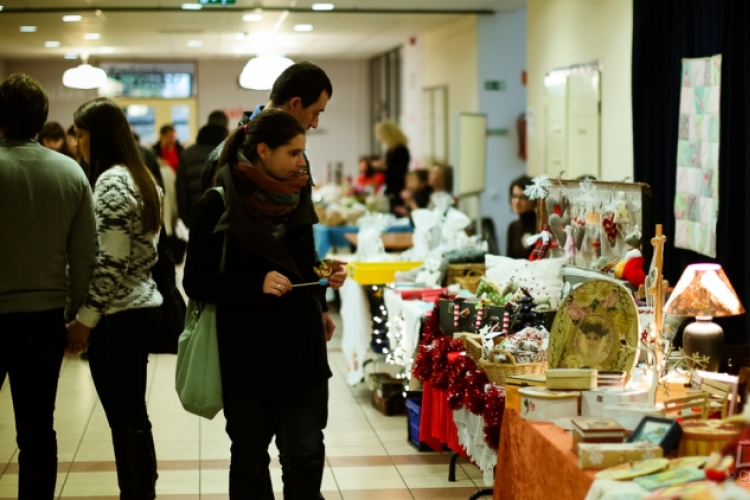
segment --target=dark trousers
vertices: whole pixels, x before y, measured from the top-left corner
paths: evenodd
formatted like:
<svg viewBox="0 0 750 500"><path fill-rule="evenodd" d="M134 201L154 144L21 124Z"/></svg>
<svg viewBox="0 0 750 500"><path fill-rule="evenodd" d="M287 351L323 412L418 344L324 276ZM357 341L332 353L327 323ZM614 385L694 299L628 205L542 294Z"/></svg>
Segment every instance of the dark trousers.
<svg viewBox="0 0 750 500"><path fill-rule="evenodd" d="M53 423L58 380L67 336L64 320L64 309L59 309L29 313L0 314L0 379L7 373L11 387L19 452L19 478L18 495L19 500L32 499L50 499L54 497L57 473L57 443Z"/></svg>
<svg viewBox="0 0 750 500"><path fill-rule="evenodd" d="M274 495L270 477L268 448L274 435L281 455L284 500L318 500L322 498L320 491L325 463L325 450L322 431L327 425L328 381L303 393L280 394L269 391L259 392L252 387L250 381L242 380L239 384L234 381L224 384L224 411L227 422L226 429L231 441L230 488L230 498L234 500L274 500Z"/></svg>
<svg viewBox="0 0 750 500"><path fill-rule="evenodd" d="M147 380L148 345L153 339L162 314L158 308L128 310L104 316L91 334L89 350L89 362L93 380L112 433L121 499L153 499L155 495L156 471L156 457L145 400Z"/></svg>

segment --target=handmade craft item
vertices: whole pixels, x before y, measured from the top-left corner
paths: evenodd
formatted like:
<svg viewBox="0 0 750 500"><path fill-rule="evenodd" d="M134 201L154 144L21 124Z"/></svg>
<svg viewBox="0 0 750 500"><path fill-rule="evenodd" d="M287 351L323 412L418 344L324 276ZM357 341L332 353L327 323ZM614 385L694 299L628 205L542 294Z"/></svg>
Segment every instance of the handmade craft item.
<svg viewBox="0 0 750 500"><path fill-rule="evenodd" d="M681 424L683 432L679 447L678 456L682 457L697 456L707 456L714 452L720 452L725 446L729 442L739 435L743 427L735 423L730 423L714 419L709 420L694 420L682 422Z"/></svg>
<svg viewBox="0 0 750 500"><path fill-rule="evenodd" d="M629 291L618 283L602 280L595 280L583 284L571 292L562 303L554 320L550 334L550 348L548 354L550 368L579 368L586 367L606 371L624 371L630 375L638 358L634 351L622 348L621 341L625 340L635 345L638 341L638 319L637 308Z"/></svg>
<svg viewBox="0 0 750 500"><path fill-rule="evenodd" d="M573 446L572 449L574 453L578 454L578 445L581 443L622 443L625 436L625 430L616 420L599 418L576 417L571 419L572 423Z"/></svg>
<svg viewBox="0 0 750 500"><path fill-rule="evenodd" d="M546 372L546 387L551 390L577 390L588 391L597 387L597 370L581 368L561 368L557 369L551 369Z"/></svg>
<svg viewBox="0 0 750 500"><path fill-rule="evenodd" d="M577 416L580 396L580 391L551 391L543 387L523 387L518 390L521 397L521 414L524 419L536 421L552 421L559 418Z"/></svg>
<svg viewBox="0 0 750 500"><path fill-rule="evenodd" d="M635 470L630 473L624 472L623 479L635 477L642 474L647 474L663 470L668 464L668 460L651 464L638 465L643 461L663 457L663 450L658 445L651 443L606 443L602 444L590 443L580 443L579 448L579 466L583 469L589 468L598 469L606 469L617 465L626 464Z"/></svg>
<svg viewBox="0 0 750 500"><path fill-rule="evenodd" d="M605 469L596 474L596 479L621 480L630 480L637 477L655 473L663 470L667 468L669 464L669 460L665 458L652 458L644 460L630 463L626 463Z"/></svg>
<svg viewBox="0 0 750 500"><path fill-rule="evenodd" d="M652 491L661 488L679 485L700 480L705 479L705 472L697 468L685 468L687 469L670 470L633 479L641 487L648 491Z"/></svg>
<svg viewBox="0 0 750 500"><path fill-rule="evenodd" d="M610 404L627 403L645 403L647 400L648 391L637 389L627 389L620 387L601 387L584 392L582 397L581 416L600 417L605 416L615 418L604 411L606 405Z"/></svg>

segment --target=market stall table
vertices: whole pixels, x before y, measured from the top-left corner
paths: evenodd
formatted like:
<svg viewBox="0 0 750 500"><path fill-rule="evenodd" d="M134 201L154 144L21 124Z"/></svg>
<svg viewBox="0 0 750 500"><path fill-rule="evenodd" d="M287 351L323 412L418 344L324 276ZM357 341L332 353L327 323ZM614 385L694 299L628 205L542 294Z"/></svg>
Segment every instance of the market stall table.
<svg viewBox="0 0 750 500"><path fill-rule="evenodd" d="M494 500L539 500L562 499L570 500L585 499L594 479L596 470L580 470L578 463L578 458L571 450L573 438L563 429L551 423L524 420L517 410L506 409L503 415L495 479Z"/></svg>
<svg viewBox="0 0 750 500"><path fill-rule="evenodd" d="M313 229L316 250L320 258L325 258L332 247L349 247L350 243L344 236L348 233L357 233L360 229L356 226L329 226L322 224L314 224ZM409 225L395 225L386 228L385 233L411 233L414 229Z"/></svg>

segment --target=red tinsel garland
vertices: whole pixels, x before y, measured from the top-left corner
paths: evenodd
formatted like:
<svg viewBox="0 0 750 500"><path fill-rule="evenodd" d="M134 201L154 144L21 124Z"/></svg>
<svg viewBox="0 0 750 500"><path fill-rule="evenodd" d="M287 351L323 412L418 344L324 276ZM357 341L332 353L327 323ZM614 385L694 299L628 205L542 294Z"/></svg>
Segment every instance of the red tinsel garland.
<svg viewBox="0 0 750 500"><path fill-rule="evenodd" d="M483 416L485 421L484 438L487 445L494 450L498 449L500 434L500 426L505 404L505 390L490 384L485 372L475 364L473 360L465 356L458 356L450 362L447 355L451 352L459 352L465 350L462 342L443 335L440 326L440 300L453 300L454 296L442 295L436 300L434 310L423 327L422 338L412 369L413 375L422 382L430 382L437 389L447 391L449 408L456 410L465 407L474 414Z"/></svg>

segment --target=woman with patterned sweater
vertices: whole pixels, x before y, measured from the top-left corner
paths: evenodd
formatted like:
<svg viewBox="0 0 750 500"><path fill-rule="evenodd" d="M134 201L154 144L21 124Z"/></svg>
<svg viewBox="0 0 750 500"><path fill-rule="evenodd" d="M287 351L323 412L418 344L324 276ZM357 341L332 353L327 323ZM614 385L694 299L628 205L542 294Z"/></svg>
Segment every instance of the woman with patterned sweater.
<svg viewBox="0 0 750 500"><path fill-rule="evenodd" d="M151 274L151 269L157 260L157 245L161 223L161 197L156 181L143 162L124 113L114 102L106 98L95 98L83 104L73 115L80 151L91 167L98 245L95 269L81 308L68 329L68 352L79 352L88 347L92 377L111 429L120 490L122 499L155 499L156 460L151 428L145 402L148 354L147 345L153 338L161 316L159 307L163 300Z"/></svg>

